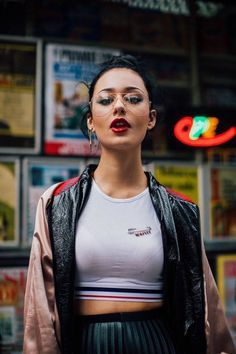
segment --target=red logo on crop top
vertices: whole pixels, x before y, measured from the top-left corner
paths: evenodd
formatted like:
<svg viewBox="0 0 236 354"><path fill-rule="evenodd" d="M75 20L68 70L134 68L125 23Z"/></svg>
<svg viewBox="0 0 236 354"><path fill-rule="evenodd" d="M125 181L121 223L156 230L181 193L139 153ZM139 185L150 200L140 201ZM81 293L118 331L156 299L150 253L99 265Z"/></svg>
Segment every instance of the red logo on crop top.
<svg viewBox="0 0 236 354"><path fill-rule="evenodd" d="M144 229L139 230L135 228L130 228L128 229L128 233L129 235L133 235L137 237L144 236L151 234L151 227L147 227Z"/></svg>

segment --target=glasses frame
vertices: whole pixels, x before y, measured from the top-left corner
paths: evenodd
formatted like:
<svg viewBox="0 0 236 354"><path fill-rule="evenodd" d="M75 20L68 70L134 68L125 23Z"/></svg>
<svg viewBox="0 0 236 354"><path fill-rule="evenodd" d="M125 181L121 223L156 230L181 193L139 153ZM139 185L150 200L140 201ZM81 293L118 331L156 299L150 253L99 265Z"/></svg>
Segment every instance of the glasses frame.
<svg viewBox="0 0 236 354"><path fill-rule="evenodd" d="M104 90L105 94L106 93L116 96L116 98L112 104L111 105L111 109L106 113L104 114L108 114L114 107L114 106L116 103L119 95L124 96L130 93L137 93L135 92L138 91L140 91L144 97L146 97L148 99L149 107L150 108L152 103L153 102L149 100L149 96L146 94L140 89L134 89L137 90L135 91L121 92L115 92L117 93ZM89 102L89 104L91 112L92 112L92 106L94 98L96 98L103 90L102 90L95 95ZM125 108L126 106L124 102L122 97L122 101Z"/></svg>

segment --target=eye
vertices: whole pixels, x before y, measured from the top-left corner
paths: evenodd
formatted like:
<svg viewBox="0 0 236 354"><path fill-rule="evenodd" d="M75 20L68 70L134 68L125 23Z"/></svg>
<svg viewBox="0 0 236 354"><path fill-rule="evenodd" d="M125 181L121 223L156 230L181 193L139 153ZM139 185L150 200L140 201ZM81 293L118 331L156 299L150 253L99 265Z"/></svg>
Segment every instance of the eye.
<svg viewBox="0 0 236 354"><path fill-rule="evenodd" d="M99 97L96 102L101 105L106 106L111 104L111 102L112 104L114 100L113 96L109 96L105 97Z"/></svg>
<svg viewBox="0 0 236 354"><path fill-rule="evenodd" d="M143 101L143 97L139 95L135 94L128 94L130 95L125 95L124 98L127 103L133 104L137 104Z"/></svg>

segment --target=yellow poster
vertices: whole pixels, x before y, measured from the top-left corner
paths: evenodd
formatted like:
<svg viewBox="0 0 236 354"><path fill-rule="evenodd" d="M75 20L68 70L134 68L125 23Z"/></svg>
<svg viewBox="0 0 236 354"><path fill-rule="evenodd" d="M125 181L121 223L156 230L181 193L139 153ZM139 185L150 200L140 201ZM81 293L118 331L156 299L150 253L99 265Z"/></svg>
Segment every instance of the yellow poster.
<svg viewBox="0 0 236 354"><path fill-rule="evenodd" d="M33 137L34 135L34 80L32 76L28 75L21 75L5 74L7 75L0 74L1 77L0 82L0 108L1 106L0 115L0 135L8 135L21 137Z"/></svg>
<svg viewBox="0 0 236 354"><path fill-rule="evenodd" d="M198 195L198 172L197 167L178 165L180 166L174 165L176 166L166 165L157 165L154 172L155 176L159 182L174 191L180 194L189 198L192 202L198 203L199 200Z"/></svg>
<svg viewBox="0 0 236 354"><path fill-rule="evenodd" d="M27 273L27 267L15 267L1 267L0 270L0 328L1 348L0 353L22 353L23 323L24 297Z"/></svg>
<svg viewBox="0 0 236 354"><path fill-rule="evenodd" d="M16 181L15 168L14 162L5 162L1 161L0 164L0 245L7 244L7 241L14 241L15 237L15 217L17 201Z"/></svg>
<svg viewBox="0 0 236 354"><path fill-rule="evenodd" d="M236 168L212 168L211 173L211 233L212 237L223 238L236 237L236 217L235 219L236 211Z"/></svg>
<svg viewBox="0 0 236 354"><path fill-rule="evenodd" d="M34 139L35 133L35 107L36 77L36 44L26 44L22 42L6 41L0 41L0 55L1 59L0 64L0 146L3 147L25 147L23 146L31 147L32 143L30 139ZM27 139L30 141L24 142L19 139Z"/></svg>
<svg viewBox="0 0 236 354"><path fill-rule="evenodd" d="M226 316L232 336L235 344L236 344L236 254L232 254L230 255L221 255L217 257L217 282L220 295L224 308Z"/></svg>

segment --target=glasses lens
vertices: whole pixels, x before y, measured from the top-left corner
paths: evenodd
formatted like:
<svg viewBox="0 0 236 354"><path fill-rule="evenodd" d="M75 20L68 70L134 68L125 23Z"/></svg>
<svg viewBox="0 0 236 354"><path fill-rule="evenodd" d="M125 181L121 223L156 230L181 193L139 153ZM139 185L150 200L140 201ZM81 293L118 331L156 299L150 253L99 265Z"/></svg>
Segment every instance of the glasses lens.
<svg viewBox="0 0 236 354"><path fill-rule="evenodd" d="M149 106L149 100L147 96L141 91L137 90L137 91L126 93L120 93L116 94L110 93L105 91L101 92L91 100L93 113L99 116L105 115L111 112L115 105L119 97L126 110L131 111L139 115L145 113L145 111Z"/></svg>

